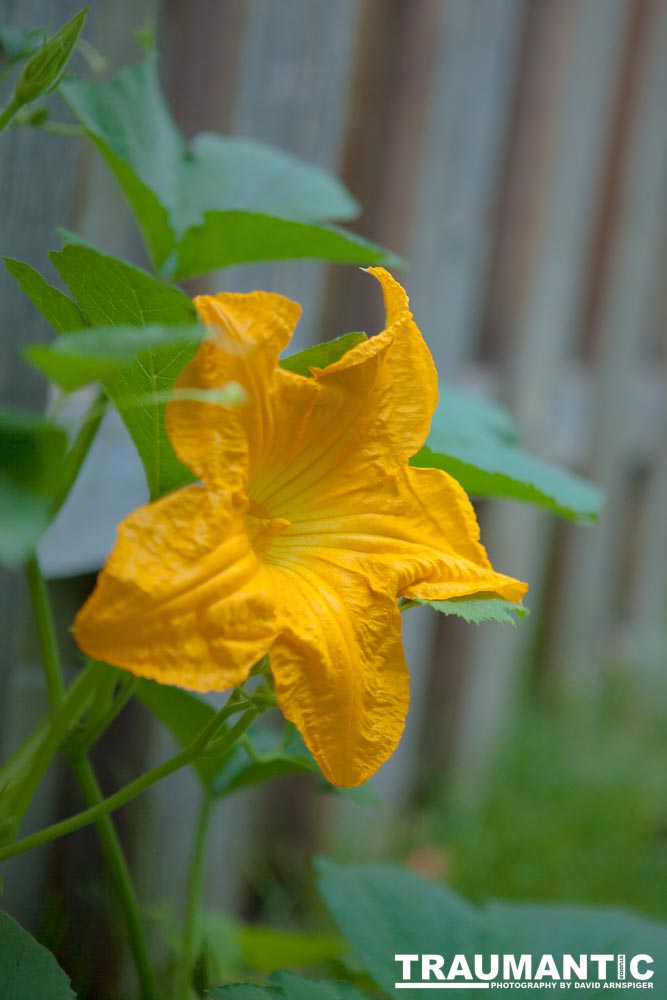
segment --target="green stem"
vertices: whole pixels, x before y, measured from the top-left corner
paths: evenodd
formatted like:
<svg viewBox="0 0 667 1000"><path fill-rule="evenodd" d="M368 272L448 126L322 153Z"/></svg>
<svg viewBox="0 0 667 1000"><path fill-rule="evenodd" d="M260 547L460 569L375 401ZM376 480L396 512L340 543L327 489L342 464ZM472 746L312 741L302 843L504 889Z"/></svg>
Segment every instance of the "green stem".
<svg viewBox="0 0 667 1000"><path fill-rule="evenodd" d="M140 985L142 1000L157 1000L157 994L151 967L149 962L147 944L136 895L125 857L114 824L107 814L97 820L96 828L106 865L117 897L121 903L126 924L128 944L133 957ZM92 806L97 805L104 801L102 793L90 763L86 757L69 761L85 800Z"/></svg>
<svg viewBox="0 0 667 1000"><path fill-rule="evenodd" d="M20 109L22 105L14 96L10 102L0 114L0 132L3 131L15 115Z"/></svg>
<svg viewBox="0 0 667 1000"><path fill-rule="evenodd" d="M102 713L92 725L86 719L86 725L84 733L80 738L71 741L68 745L72 755L76 757L86 756L120 713L131 698L138 684L138 678L128 674L128 678L123 680L121 687L106 711Z"/></svg>
<svg viewBox="0 0 667 1000"><path fill-rule="evenodd" d="M209 834L214 802L210 794L206 791L202 799L196 830L190 867L180 974L180 983L178 987L177 1000L189 996L192 990L192 975L197 956L197 952L200 941L200 922L207 840Z"/></svg>
<svg viewBox="0 0 667 1000"><path fill-rule="evenodd" d="M38 126L42 131L60 136L73 137L83 137L87 134L82 127L67 123L47 120Z"/></svg>
<svg viewBox="0 0 667 1000"><path fill-rule="evenodd" d="M70 729L90 702L95 682L94 673L88 668L81 672L68 690L60 708L49 718L45 718L17 749L0 770L0 792L1 812L6 817L11 815L18 826L51 762L62 745Z"/></svg>
<svg viewBox="0 0 667 1000"><path fill-rule="evenodd" d="M77 41L77 50L87 63L89 68L95 75L104 72L108 65L108 60L86 39L80 36Z"/></svg>
<svg viewBox="0 0 667 1000"><path fill-rule="evenodd" d="M57 121L32 119L30 115L25 115L15 118L14 125L23 128L30 128L57 135L71 137L84 137L86 134L84 129L79 126Z"/></svg>
<svg viewBox="0 0 667 1000"><path fill-rule="evenodd" d="M125 916L128 930L128 943L135 962L143 1000L156 1000L156 993L148 957L145 939L139 918L139 910L136 895L119 840L111 819L104 814L97 819L97 830L103 853L119 903ZM65 698L65 689L52 610L45 581L37 559L34 555L25 565L39 637L52 712L56 715ZM93 770L88 760L84 756L77 759L70 759L70 765L84 797L91 808L98 807L104 801Z"/></svg>
<svg viewBox="0 0 667 1000"><path fill-rule="evenodd" d="M65 459L65 468L62 482L59 489L54 498L51 512L52 518L56 515L65 501L78 476L80 470L93 442L106 411L107 403L107 396L101 390L91 404L84 418L83 423L75 440Z"/></svg>
<svg viewBox="0 0 667 1000"><path fill-rule="evenodd" d="M25 571L29 587L39 640L52 714L55 714L65 697L65 690L60 663L56 634L47 588L37 559L34 555L25 563Z"/></svg>
<svg viewBox="0 0 667 1000"><path fill-rule="evenodd" d="M229 713L223 708L210 721L190 746L160 765L152 769L101 802L67 819L36 832L0 849L0 862L69 834L96 821L102 816L109 814L131 801L157 782L188 765L200 755L220 724ZM224 753L235 745L258 713L258 709L253 707L247 710L234 726L228 731L225 746L220 749Z"/></svg>

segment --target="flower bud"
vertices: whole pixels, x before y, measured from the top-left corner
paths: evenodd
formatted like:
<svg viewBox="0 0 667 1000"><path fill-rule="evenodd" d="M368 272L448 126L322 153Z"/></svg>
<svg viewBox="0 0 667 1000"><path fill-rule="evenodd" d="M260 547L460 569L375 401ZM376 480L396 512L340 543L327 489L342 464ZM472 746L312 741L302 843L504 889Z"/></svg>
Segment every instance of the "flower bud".
<svg viewBox="0 0 667 1000"><path fill-rule="evenodd" d="M24 66L17 83L14 96L17 103L22 105L30 102L54 89L57 85L78 39L87 15L87 7L77 14L42 46Z"/></svg>

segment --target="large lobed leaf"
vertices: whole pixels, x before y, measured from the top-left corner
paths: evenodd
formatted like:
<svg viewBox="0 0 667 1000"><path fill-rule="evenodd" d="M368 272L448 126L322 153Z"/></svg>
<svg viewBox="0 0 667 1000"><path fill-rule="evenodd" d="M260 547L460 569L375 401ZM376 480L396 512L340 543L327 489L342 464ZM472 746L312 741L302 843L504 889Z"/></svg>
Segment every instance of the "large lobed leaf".
<svg viewBox="0 0 667 1000"><path fill-rule="evenodd" d="M86 325L85 316L76 304L64 293L50 285L43 276L28 264L8 257L3 257L9 275L15 278L20 288L47 320L58 334L80 329Z"/></svg>
<svg viewBox="0 0 667 1000"><path fill-rule="evenodd" d="M263 987L248 983L241 983L219 987L210 991L210 996L217 1000L369 1000L368 996L349 984L328 980L316 980L304 978L287 971L282 970L272 974L269 979L269 986Z"/></svg>
<svg viewBox="0 0 667 1000"><path fill-rule="evenodd" d="M288 219L307 222L320 218L343 220L354 218L360 213L360 205L340 182L325 171L307 163L288 153L253 140L201 132L192 140L184 166L186 182L179 191L180 203L175 217L176 231L181 233L201 220L203 210L241 211L271 215L279 214Z"/></svg>
<svg viewBox="0 0 667 1000"><path fill-rule="evenodd" d="M158 280L142 269L86 245L70 243L61 250L52 252L50 258L90 325L134 325L163 324L176 325L192 323L196 318L195 308L190 298L181 290Z"/></svg>
<svg viewBox="0 0 667 1000"><path fill-rule="evenodd" d="M619 908L571 905L555 905L493 901L478 907L472 905L448 887L427 881L408 871L394 866L346 866L323 860L317 863L319 891L340 929L375 982L390 997L403 995L394 989L395 982L401 979L401 968L394 958L394 954L466 954L472 967L474 954L532 954L536 964L544 953L557 957L565 954L646 953L654 957L654 980L657 996L667 991L667 926ZM580 995L580 990L559 982L559 996Z"/></svg>
<svg viewBox="0 0 667 1000"><path fill-rule="evenodd" d="M181 280L223 267L236 264L270 260L315 258L337 263L367 265L379 263L399 265L399 259L359 236L336 226L304 222L256 213L235 211L207 211L202 223L188 229L181 240L176 253L165 269L165 273L175 280Z"/></svg>
<svg viewBox="0 0 667 1000"><path fill-rule="evenodd" d="M161 91L155 58L126 68L109 84L73 78L61 83L61 93L110 166L134 211L155 264L177 279L236 263L306 256L355 263L388 262L397 258L351 233L321 224L333 220L346 220L358 214L359 205L341 183L324 171L283 152L249 140L203 133L188 144L174 123Z"/></svg>
<svg viewBox="0 0 667 1000"><path fill-rule="evenodd" d="M169 379L166 390L162 388L164 368L168 372L173 362L178 372L201 340L203 331L199 325L175 327L152 324L146 327L124 326L99 326L73 332L50 343L29 345L24 352L29 361L49 379L66 391L73 391L95 381L109 386L109 394L122 414L135 407L150 406L153 400L161 402L167 398L167 390L173 384L173 378ZM230 402L233 394L227 395L223 392L215 395L219 402ZM127 386L125 393L120 393L124 382Z"/></svg>
<svg viewBox="0 0 667 1000"><path fill-rule="evenodd" d="M144 464L150 493L153 498L193 480L192 474L178 459L166 434L164 418L167 400L175 379L194 354L201 333L194 328L197 318L193 303L184 292L157 279L141 269L85 245L71 243L49 257L76 301L53 288L34 270L21 262L5 261L9 271L55 329L68 336L51 345L35 345L26 352L31 361L48 376L69 390L94 379L99 381L118 408ZM105 328L73 333L75 323L78 328L86 324ZM127 326L146 329L127 330Z"/></svg>
<svg viewBox="0 0 667 1000"><path fill-rule="evenodd" d="M71 988L69 979L49 951L40 944L6 913L0 913L0 1000L75 1000L75 995Z"/></svg>
<svg viewBox="0 0 667 1000"><path fill-rule="evenodd" d="M602 494L595 486L567 470L540 460L521 448L516 427L506 413L497 407L466 392L443 385L426 444L411 460L413 466L440 468L454 477L471 496L504 498L543 507L565 518L576 521L592 521L597 518L603 502Z"/></svg>

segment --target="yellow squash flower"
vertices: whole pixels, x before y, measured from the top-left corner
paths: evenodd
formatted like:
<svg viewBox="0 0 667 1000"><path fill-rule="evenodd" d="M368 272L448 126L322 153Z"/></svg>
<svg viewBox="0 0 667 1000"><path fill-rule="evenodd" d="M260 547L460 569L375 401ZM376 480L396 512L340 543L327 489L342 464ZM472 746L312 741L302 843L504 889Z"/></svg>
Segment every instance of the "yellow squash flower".
<svg viewBox="0 0 667 1000"><path fill-rule="evenodd" d="M442 600L487 591L518 602L528 587L494 571L481 544L474 510L460 484L440 470L408 467L408 460L425 441L437 399L437 377L431 355L411 315L405 291L384 269L371 268L383 288L387 327L308 379L279 367L278 359L299 317L300 306L278 295L261 292L198 297L195 304L210 333L176 383L177 388L213 389L233 380L246 389L247 403L230 407L180 397L167 405L167 432L177 454L201 481L136 510L119 527L117 542L92 595L75 620L75 637L86 654L161 682L201 692L226 689L245 680L256 661L268 652L280 710L296 725L327 779L342 787L364 782L393 752L401 736L409 700L409 678L402 647L398 597Z"/></svg>

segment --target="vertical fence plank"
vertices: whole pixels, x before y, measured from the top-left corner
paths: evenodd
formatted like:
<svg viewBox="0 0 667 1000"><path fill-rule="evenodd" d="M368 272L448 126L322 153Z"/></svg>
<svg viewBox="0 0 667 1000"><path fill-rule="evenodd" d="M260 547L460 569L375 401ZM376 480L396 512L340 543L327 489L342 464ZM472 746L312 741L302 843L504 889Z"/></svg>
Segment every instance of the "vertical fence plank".
<svg viewBox="0 0 667 1000"><path fill-rule="evenodd" d="M271 143L333 172L338 173L342 153L353 61L357 53L356 45L362 0L340 0L335 4L322 0L284 0L279 5L265 0L249 0L245 45L239 64L235 104L230 118L233 133ZM325 284L326 265L307 261L289 261L231 269L215 279L239 291L262 288L274 290L293 298L303 305L303 315L293 340L294 349L300 349L321 339L318 326Z"/></svg>
<svg viewBox="0 0 667 1000"><path fill-rule="evenodd" d="M454 0L444 5L438 31L436 66L429 103L410 244L408 284L413 311L433 353L439 372L447 379L457 378L463 365L476 357L495 234L495 206L499 189L516 82L525 7L523 0ZM397 765L388 764L385 786L393 775L392 800L400 810L415 783L421 743L421 722L427 717L428 681L439 623L435 614L412 620L408 614L404 628L405 644L413 681L412 718Z"/></svg>
<svg viewBox="0 0 667 1000"><path fill-rule="evenodd" d="M561 26L567 31L563 62L555 66L560 89L553 119L553 132L541 137L552 153L541 205L539 229L534 239L534 261L518 304L516 324L509 339L508 394L527 446L553 460L554 429L559 423L558 406L569 357L580 328L590 266L592 243L599 210L598 185L605 168L614 97L630 7L625 0L592 0L580 5L574 2L560 8L566 19ZM485 540L497 565L531 583L528 603L533 613L516 631L489 626L472 637L462 702L453 777L457 799L477 795L522 699L522 669L539 625L554 522L552 516L517 505L495 503L487 513L484 526Z"/></svg>
<svg viewBox="0 0 667 1000"><path fill-rule="evenodd" d="M437 66L427 114L426 135L418 176L417 193L409 255L409 283L412 305L426 334L439 369L448 378L457 378L464 363L475 357L495 232L495 206L507 140L507 128L513 102L524 9L523 0L449 0L444 6L437 42Z"/></svg>
<svg viewBox="0 0 667 1000"><path fill-rule="evenodd" d="M664 667L667 650L667 525L665 519L667 508L667 418L661 421L661 445L652 460L646 493L643 520L639 530L635 576L629 610L632 633L629 651L633 665L638 664L644 674L647 691L663 690L656 686L665 684Z"/></svg>
<svg viewBox="0 0 667 1000"><path fill-rule="evenodd" d="M572 550L568 580L558 614L556 654L568 688L581 695L595 694L601 681L601 646L614 623L617 600L616 592L624 572L620 554L627 513L624 506L628 481L625 426L632 379L637 372L645 348L652 307L651 289L655 287L663 262L662 251L665 235L664 213L656 208L667 203L667 130L656 126L662 118L667 97L667 5L660 0L649 5L639 87L616 212L610 261L597 320L598 340L593 389L594 413L590 467L593 478L606 490L607 502L598 528L578 539Z"/></svg>

